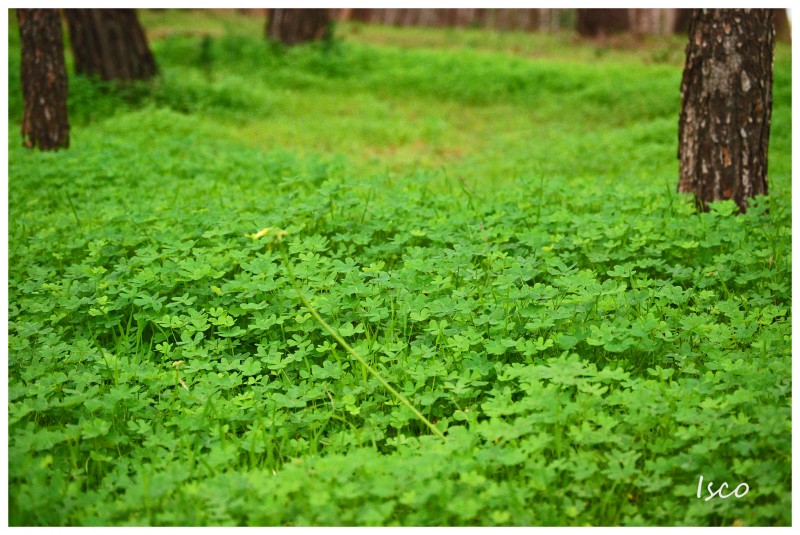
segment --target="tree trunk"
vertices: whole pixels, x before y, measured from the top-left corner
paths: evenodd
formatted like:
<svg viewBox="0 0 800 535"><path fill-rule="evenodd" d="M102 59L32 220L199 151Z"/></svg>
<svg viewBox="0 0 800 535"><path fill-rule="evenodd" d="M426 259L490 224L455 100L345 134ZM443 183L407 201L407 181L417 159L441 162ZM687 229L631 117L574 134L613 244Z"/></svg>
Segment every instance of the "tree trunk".
<svg viewBox="0 0 800 535"><path fill-rule="evenodd" d="M767 9L695 9L690 26L685 65L681 87L682 103L679 124L679 151L680 169L679 192L694 193L700 208L707 209L708 202L732 198L743 212L747 207L747 199L767 193L767 159L772 99L772 71L774 40L773 13Z"/></svg>
<svg viewBox="0 0 800 535"><path fill-rule="evenodd" d="M139 23L134 9L65 9L64 13L66 18L75 61L76 73L89 76L98 76L105 80L146 80L152 78L157 72L155 60L149 48L143 29Z"/></svg>
<svg viewBox="0 0 800 535"><path fill-rule="evenodd" d="M630 29L630 18L628 9L577 9L577 14L576 29L581 36L588 37L601 37L616 33L625 32Z"/></svg>
<svg viewBox="0 0 800 535"><path fill-rule="evenodd" d="M676 14L675 23L673 29L673 33L680 34L687 34L688 32L692 17L692 9L684 8L676 8Z"/></svg>
<svg viewBox="0 0 800 535"><path fill-rule="evenodd" d="M791 43L791 29L790 27L786 9L772 9L774 15L775 35L776 41Z"/></svg>
<svg viewBox="0 0 800 535"><path fill-rule="evenodd" d="M372 13L373 9L367 8L353 8L351 11L351 20L360 22L369 23L374 22L373 19L374 17Z"/></svg>
<svg viewBox="0 0 800 535"><path fill-rule="evenodd" d="M268 21L266 31L268 39L276 41L290 46L306 42L324 39L329 35L331 19L328 9L272 9Z"/></svg>
<svg viewBox="0 0 800 535"><path fill-rule="evenodd" d="M641 9L638 8L629 10L631 22L630 23L630 28L635 34L642 35L659 35L665 33L665 22L668 17L669 9Z"/></svg>
<svg viewBox="0 0 800 535"><path fill-rule="evenodd" d="M21 78L24 106L21 132L26 147L33 148L37 146L42 150L54 150L69 147L69 124L67 112L67 98L68 82L64 59L63 41L60 15L57 9L18 9L17 14L21 39Z"/></svg>

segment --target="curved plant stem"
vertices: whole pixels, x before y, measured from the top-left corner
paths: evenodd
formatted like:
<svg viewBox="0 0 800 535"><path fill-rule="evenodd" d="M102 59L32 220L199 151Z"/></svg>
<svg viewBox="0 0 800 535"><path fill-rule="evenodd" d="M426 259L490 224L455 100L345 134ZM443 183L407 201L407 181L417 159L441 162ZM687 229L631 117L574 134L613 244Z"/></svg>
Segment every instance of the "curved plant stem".
<svg viewBox="0 0 800 535"><path fill-rule="evenodd" d="M310 303L300 289L295 278L284 244L281 244L281 250L288 273L293 286L305 306L324 329L356 360L371 374L390 392L401 402L409 408L417 417L421 421L436 435L444 441L446 441L446 437L418 410L401 394L395 389L381 376L379 372L369 365L360 354L356 351L343 339L341 335L330 326Z"/></svg>

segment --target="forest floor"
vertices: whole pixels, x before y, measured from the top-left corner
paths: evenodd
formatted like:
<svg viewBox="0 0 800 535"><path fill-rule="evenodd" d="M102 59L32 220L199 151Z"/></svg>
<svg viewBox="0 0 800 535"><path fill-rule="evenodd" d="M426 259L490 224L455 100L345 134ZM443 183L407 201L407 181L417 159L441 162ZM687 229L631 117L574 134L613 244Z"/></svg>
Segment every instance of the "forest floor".
<svg viewBox="0 0 800 535"><path fill-rule="evenodd" d="M71 147L51 154L22 148L18 33L11 19L9 46L8 316L9 522L16 525L791 525L791 53L785 44L776 50L769 193L741 217L727 201L698 216L689 197L677 194L677 131L684 41L676 37L584 43L567 36L340 25L333 41L286 50L265 44L261 19L235 14L139 10L161 72L156 81L122 87L70 76ZM739 489L742 497L707 499L709 482ZM315 311L347 342L357 358L325 330ZM383 379L421 412L417 415L382 383Z"/></svg>

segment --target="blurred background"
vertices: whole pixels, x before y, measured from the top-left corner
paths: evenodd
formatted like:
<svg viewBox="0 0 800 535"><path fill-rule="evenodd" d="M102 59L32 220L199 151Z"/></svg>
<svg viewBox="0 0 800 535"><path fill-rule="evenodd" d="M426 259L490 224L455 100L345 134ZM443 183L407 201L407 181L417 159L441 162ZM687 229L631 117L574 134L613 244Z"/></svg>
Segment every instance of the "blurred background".
<svg viewBox="0 0 800 535"><path fill-rule="evenodd" d="M562 31L574 31L583 36L600 36L620 32L644 35L651 34L661 35L687 32L692 9L682 8L635 9L570 9L548 8L526 9L459 8L451 9L442 8L414 9L405 8L363 9L342 8L331 10L332 18L337 21L353 21L394 26L449 27L476 28L550 33ZM786 9L775 9L776 32L779 39L790 40L790 27ZM239 9L238 12L256 15L268 15L270 9Z"/></svg>

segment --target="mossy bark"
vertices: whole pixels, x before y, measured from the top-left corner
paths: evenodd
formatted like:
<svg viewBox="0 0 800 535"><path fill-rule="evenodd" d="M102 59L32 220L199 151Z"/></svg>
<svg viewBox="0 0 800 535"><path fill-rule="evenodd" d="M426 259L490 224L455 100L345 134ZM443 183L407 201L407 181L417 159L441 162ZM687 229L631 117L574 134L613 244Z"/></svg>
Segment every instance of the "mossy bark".
<svg viewBox="0 0 800 535"><path fill-rule="evenodd" d="M25 146L31 148L38 147L42 150L55 150L69 147L69 124L67 110L68 81L64 60L63 38L60 11L53 9L18 9L17 14L21 39L21 78L24 106L21 130Z"/></svg>
<svg viewBox="0 0 800 535"><path fill-rule="evenodd" d="M678 191L694 194L701 209L708 209L707 203L732 198L743 212L747 209L747 200L757 195L767 194L767 158L772 101L772 70L774 41L773 12L767 9L695 9L690 25L685 67L681 87L682 102L679 123L679 145L680 175Z"/></svg>

